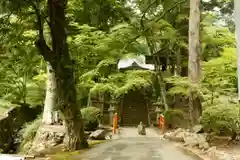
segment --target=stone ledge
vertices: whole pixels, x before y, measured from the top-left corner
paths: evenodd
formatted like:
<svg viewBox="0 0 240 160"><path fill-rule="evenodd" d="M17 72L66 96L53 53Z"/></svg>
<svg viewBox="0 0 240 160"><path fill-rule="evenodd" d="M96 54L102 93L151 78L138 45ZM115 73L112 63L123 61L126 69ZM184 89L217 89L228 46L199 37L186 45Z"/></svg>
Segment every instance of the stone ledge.
<svg viewBox="0 0 240 160"><path fill-rule="evenodd" d="M164 138L170 141L174 141L177 144L183 149L194 153L194 154L198 156L202 156L203 159L210 160L237 160L237 158L224 151L217 150L217 147L215 146L210 147L210 146L207 141L206 136L206 134L202 133L200 134L192 133L187 130L181 129L177 129L177 130L170 132L168 132L164 134ZM205 144L206 142L206 146Z"/></svg>
<svg viewBox="0 0 240 160"><path fill-rule="evenodd" d="M199 150L191 148L180 146L182 145L178 145L176 146L182 150L184 150L184 151L189 153L195 156L200 160L212 160L210 158L204 155L201 154L204 154L199 151Z"/></svg>

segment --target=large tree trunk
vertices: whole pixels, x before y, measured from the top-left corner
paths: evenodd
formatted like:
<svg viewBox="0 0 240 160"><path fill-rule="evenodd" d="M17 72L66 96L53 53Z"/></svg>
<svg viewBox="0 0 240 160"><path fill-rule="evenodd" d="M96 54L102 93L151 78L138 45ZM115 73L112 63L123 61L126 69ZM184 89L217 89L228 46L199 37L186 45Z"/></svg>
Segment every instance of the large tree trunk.
<svg viewBox="0 0 240 160"><path fill-rule="evenodd" d="M82 148L86 148L88 145L86 140L84 136L84 128L81 115L80 108L77 104L76 99L76 89L74 73L73 68L73 64L62 64L57 73L57 77L59 80L57 81L58 95L58 102L59 108L62 113L64 117L65 126L66 130L66 134L64 142L66 150L74 150ZM66 63L71 59L67 58Z"/></svg>
<svg viewBox="0 0 240 160"><path fill-rule="evenodd" d="M43 25L42 16L39 7L33 5L37 18L37 24L39 33L38 38L36 45L41 53L45 60L49 62L55 71L57 83L57 106L60 111L64 117L65 127L66 128L65 133L66 133L64 142L66 150L74 150L88 147L88 143L84 136L84 131L82 118L80 108L77 104L76 97L76 84L74 72L74 64L72 59L69 53L67 41L67 23L65 15L65 11L67 4L67 0L48 0L48 6L49 24L52 41L51 42L51 48L47 46L46 42L44 38L43 29Z"/></svg>
<svg viewBox="0 0 240 160"><path fill-rule="evenodd" d="M54 109L56 109L56 100L57 96L56 89L56 81L55 72L52 67L51 64L47 63L47 82L46 93L44 107L43 117L42 122L43 124L47 124L49 125L54 123L55 122L54 113Z"/></svg>
<svg viewBox="0 0 240 160"><path fill-rule="evenodd" d="M239 16L240 12L240 1L238 0L234 0L234 4L235 18L235 26L236 30L235 34L236 38L237 54L238 60L237 65L238 63L238 100L240 103L240 19L238 18L237 17L238 14Z"/></svg>
<svg viewBox="0 0 240 160"><path fill-rule="evenodd" d="M189 75L188 75L190 83L191 83L189 89L189 104L190 114L191 124L192 126L197 123L198 123L198 120L201 115L202 109L200 98L198 92L200 81L201 72L200 61L200 0L191 0L190 3L190 7L189 28L189 60L188 71Z"/></svg>
<svg viewBox="0 0 240 160"><path fill-rule="evenodd" d="M67 39L67 22L65 16L65 11L67 4L67 0L48 0L48 9L50 20L50 26L52 41L52 50L54 55L55 53L55 58L50 62L56 71L57 83L58 102L58 106L63 115L66 129L66 134L64 142L66 150L74 150L82 148L88 147L88 144L84 136L84 131L81 113L80 108L77 104L76 95L76 82L74 72L74 65L73 61L70 56L68 48Z"/></svg>

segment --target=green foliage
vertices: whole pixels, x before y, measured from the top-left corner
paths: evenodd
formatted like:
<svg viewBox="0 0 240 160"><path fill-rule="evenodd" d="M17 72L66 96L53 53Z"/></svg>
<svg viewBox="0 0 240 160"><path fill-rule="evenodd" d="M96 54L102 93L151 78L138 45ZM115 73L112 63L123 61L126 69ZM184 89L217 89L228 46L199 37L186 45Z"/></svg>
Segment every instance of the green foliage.
<svg viewBox="0 0 240 160"><path fill-rule="evenodd" d="M203 66L203 71L202 88L201 90L204 96L206 103L213 103L214 100L219 98L221 99L226 96L233 97L233 95L236 95L237 91L237 73L236 75L237 66L236 62L237 60L236 53L235 55L236 49L234 48L225 48L220 57L216 58L204 63Z"/></svg>
<svg viewBox="0 0 240 160"><path fill-rule="evenodd" d="M1 95L2 95L3 99L13 102L24 102L32 104L43 104L43 101L45 93L45 80L42 79L42 80L35 78L40 76L42 75L39 75L32 77L33 79L25 81L19 80L16 76L16 79L12 79L11 75L5 78L7 79L2 79L2 86L1 86L4 91ZM16 82L18 81L19 83Z"/></svg>
<svg viewBox="0 0 240 160"><path fill-rule="evenodd" d="M170 51L178 51L175 46L187 48L183 37L178 33L178 29L162 17L158 20L154 20L165 11L174 5L175 1L166 2L162 5L160 1L153 6L150 6L149 11L146 11L146 26L152 30L153 34L147 35L143 32L144 28L140 27L140 21L139 16L144 13L131 14L131 18L128 13L133 13L135 9L145 10L151 2L142 4L140 1L134 1L130 7L126 1L111 0L107 1L99 0L93 3L89 1L83 2L73 0L69 2L67 12L70 23L69 28L69 35L68 40L70 52L76 60L76 65L78 73L77 76L84 77L88 71L94 70L95 76L91 81L81 81L78 85L78 99L85 99L89 94L90 88L92 93L110 92L114 92L113 96L118 97L132 89L148 88L152 81L133 74L127 73L127 79L124 74L115 74L116 71L110 70L109 74L104 71L99 71L94 68L103 60L110 57L115 59L131 53L135 54L149 54L149 50L145 38L158 42L160 48L167 45ZM2 37L4 44L7 44L6 49L13 48L10 42L11 38L18 36L13 40L14 44L19 43L26 48L21 49L27 53L37 52L34 44L36 37L36 30L34 22L35 15L32 14L35 3L22 2L18 2L14 0L10 0L6 3L0 5L6 8L5 13L10 13L15 10L17 5L20 9L16 17L15 11L10 22L7 17L3 20L7 22L1 30L9 30L7 36ZM31 93L33 89L32 82L28 80L31 79L37 74L31 75L27 74L23 89L17 92L21 96L15 96L17 100L24 96L24 101L30 99L35 99L32 101L39 101L35 98L29 98L28 90L26 86L31 86ZM47 18L46 5L45 1L40 1L39 5L41 14L43 19ZM116 77L112 83L112 79L108 80L110 72L115 72L112 77ZM159 6L164 6L164 10L159 10ZM174 9L174 14L177 14L178 9ZM11 92L16 91L16 85ZM8 96L8 99L12 99L13 96ZM29 56L30 60L34 60L34 58ZM120 77L125 78L119 82ZM48 27L46 24L46 31L48 32ZM24 63L25 67L30 66ZM38 93L33 94L38 97ZM43 97L40 92L39 97ZM99 73L104 74L106 75L98 75ZM24 36L24 42L21 41ZM17 80L16 77L11 79ZM50 37L46 35L46 39ZM17 48L21 48L19 44ZM118 82L114 81L118 78ZM134 5L136 8L132 9ZM20 65L23 63L19 61ZM166 13L170 15L171 13Z"/></svg>
<svg viewBox="0 0 240 160"><path fill-rule="evenodd" d="M34 82L29 82L27 85L27 90L26 101L30 104L42 104L44 103L45 93L45 82L43 83L38 82L40 81L32 81Z"/></svg>
<svg viewBox="0 0 240 160"><path fill-rule="evenodd" d="M168 91L168 94L171 95L180 95L187 96L188 94L189 82L187 78L188 77L172 76L174 77L165 78L166 83L171 86Z"/></svg>
<svg viewBox="0 0 240 160"><path fill-rule="evenodd" d="M181 125L181 123L184 119L184 115L183 111L175 109L170 109L164 112L165 124L167 126L175 127L173 126L177 124Z"/></svg>
<svg viewBox="0 0 240 160"><path fill-rule="evenodd" d="M158 88L152 88L154 83L153 78L156 73L150 71L136 70L121 72L117 70L117 60L124 57L140 55L148 55L153 54L165 57L168 64L182 68L187 62L188 25L189 5L189 1L165 0L150 0L146 1L140 0L129 1L123 0L87 0L85 1L73 0L68 2L68 7L66 12L69 23L67 40L69 45L69 51L75 60L77 83L77 97L82 106L86 105L86 99L109 93L113 99L117 99L134 90L139 90L145 93L150 90L158 90ZM34 7L39 7L41 16L44 22L44 35L48 43L51 44L49 31L47 5L46 1L37 1L33 2L30 0L21 1L17 0L8 0L0 2L0 20L1 24L0 29L0 96L9 101L14 101L32 103L43 103L45 88L46 75L42 58L36 55L37 50L35 44L37 37L36 13L34 11ZM228 28L232 29L232 26L225 26L220 23L222 18L226 24L230 24L227 20L231 21L233 2L228 0L212 0L207 2L202 2L204 10L201 28L202 59L204 60L203 67L202 85L195 90L202 93L205 101L203 104L206 108L215 104L222 103L222 99L236 96L237 81L236 72L235 42L234 35ZM189 83L186 77L173 76L174 73L167 68L169 74L164 73L164 81L171 87L167 87L167 95L171 96L179 95L188 96ZM83 114L87 114L91 115L97 113L90 107L85 109ZM175 116L178 117L177 112L171 110L165 115L170 118ZM90 118L86 123L94 126L98 123ZM220 9L221 15L217 14L213 10L216 6Z"/></svg>
<svg viewBox="0 0 240 160"><path fill-rule="evenodd" d="M69 48L71 53L75 59L78 73L80 75L92 69L97 65L99 61L103 59L103 58L107 54L103 52L99 52L99 50L97 47L101 41L103 41L107 34L103 32L87 25L80 25L77 23L73 22L69 24L73 28L73 30L68 38Z"/></svg>
<svg viewBox="0 0 240 160"><path fill-rule="evenodd" d="M34 83L32 79L38 72L41 67L40 64L41 57L37 56L35 53L37 52L34 44L34 40L36 36L36 32L31 29L31 24L27 23L27 19L21 21L21 16L17 16L12 14L5 17L0 17L0 18L4 23L4 25L1 25L0 30L1 33L0 40L1 51L2 53L0 57L0 81L1 87L0 96L7 100L12 101L24 103L30 103L28 96L33 94L28 91L33 89ZM24 3L19 3L19 5ZM10 3L5 3L8 4L10 5Z"/></svg>
<svg viewBox="0 0 240 160"><path fill-rule="evenodd" d="M125 73L120 74L116 74L112 76L110 74L110 78L108 84L106 85L107 89L106 88L102 88L105 89L111 93L113 98L118 98L126 94L130 91L139 90L143 89L146 90L150 88L151 88L152 84L152 77L150 77L154 74L150 71L144 71L138 70L140 71L128 71ZM123 78L125 79L120 79Z"/></svg>
<svg viewBox="0 0 240 160"><path fill-rule="evenodd" d="M202 78L202 82L200 87L196 88L196 91L200 92L204 99L203 106L210 106L217 103L228 103L235 100L231 98L236 96L237 90L237 73L236 75L237 66L236 62L237 60L236 53L235 55L236 49L234 48L224 48L219 57L208 61L203 63L202 66L203 71ZM188 94L188 89L190 84L187 77L174 76L165 78L166 83L168 84L169 88L167 93L172 96L176 95L180 95L187 96Z"/></svg>
<svg viewBox="0 0 240 160"><path fill-rule="evenodd" d="M235 31L234 14L234 1L232 0L212 0L208 1L202 1L202 5L204 6L204 10L207 12L214 13L217 15L216 18L219 22L220 20L220 24L227 27L233 32Z"/></svg>
<svg viewBox="0 0 240 160"><path fill-rule="evenodd" d="M125 74L125 78L123 84L119 83L118 86L119 87L115 90L114 95L115 97L119 97L123 96L123 95L128 93L129 91L140 90L142 89L145 90L151 89L153 84L152 77L154 74L154 73L150 71L137 70L133 70L131 71L127 71L127 72L123 74Z"/></svg>
<svg viewBox="0 0 240 160"><path fill-rule="evenodd" d="M116 66L116 61L112 59L106 59L102 61L92 70L88 69L90 70L87 72L86 72L79 77L79 82L77 86L78 91L80 92L78 96L79 101L90 98L89 97L89 94L94 94L107 92L109 88L107 84L105 84L105 82L108 76L111 72L116 70L115 64ZM85 105L87 105L86 103Z"/></svg>
<svg viewBox="0 0 240 160"><path fill-rule="evenodd" d="M39 117L32 122L25 124L25 125L21 130L19 133L21 136L22 141L20 145L19 151L17 152L26 153L31 147L31 146L36 134L37 134L38 129L40 126L41 122L41 118Z"/></svg>
<svg viewBox="0 0 240 160"><path fill-rule="evenodd" d="M154 74L155 73L151 71L139 70L132 70L124 72L120 72L116 70L116 61L111 59L107 59L102 61L97 65L95 69L88 72L84 74L80 77L80 81L81 83L77 86L80 88L84 88L90 91L89 92L92 97L96 97L98 95L102 95L105 93L110 93L113 99L118 98L126 94L130 91L137 90L142 90L140 89L146 90L151 89L153 83L152 78Z"/></svg>
<svg viewBox="0 0 240 160"><path fill-rule="evenodd" d="M239 107L232 105L227 106L223 105L219 105L215 106L209 107L205 110L204 111L202 117L200 118L200 122L203 126L206 131L213 131L218 134L221 135L232 135L233 132L239 132L239 121L240 123L239 114Z"/></svg>
<svg viewBox="0 0 240 160"><path fill-rule="evenodd" d="M124 4L126 4L126 0L101 0L89 1L91 0L83 1L73 0L69 2L69 15L71 15L71 17L77 19L75 20L81 24L87 24L91 26L93 26L101 30L108 31L109 29L110 28L118 23L128 19L130 15L131 11L130 7L128 7Z"/></svg>
<svg viewBox="0 0 240 160"><path fill-rule="evenodd" d="M96 128L98 127L99 123L100 119L101 121L101 113L100 109L99 109L95 107L87 107L82 109L81 110L81 111L84 123L85 129L87 131L92 131L96 130Z"/></svg>
<svg viewBox="0 0 240 160"><path fill-rule="evenodd" d="M235 38L233 33L229 31L229 29L225 27L213 25L214 24L207 24L210 22L204 22L203 20L203 28L201 33L202 37L202 59L206 61L211 59L214 57L219 57L221 52L225 49L223 48L228 48L235 47Z"/></svg>
<svg viewBox="0 0 240 160"><path fill-rule="evenodd" d="M10 102L3 99L0 99L0 119L5 116L6 113L9 108L13 106L12 105Z"/></svg>

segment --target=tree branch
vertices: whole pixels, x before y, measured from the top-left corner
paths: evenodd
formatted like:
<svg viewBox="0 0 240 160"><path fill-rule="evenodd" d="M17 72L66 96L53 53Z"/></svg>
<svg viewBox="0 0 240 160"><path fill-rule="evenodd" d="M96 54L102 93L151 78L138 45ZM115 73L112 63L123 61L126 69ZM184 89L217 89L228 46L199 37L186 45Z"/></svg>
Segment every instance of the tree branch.
<svg viewBox="0 0 240 160"><path fill-rule="evenodd" d="M164 16L175 8L179 5L183 3L187 2L187 0L183 0L181 1L180 1L176 3L171 7L162 13L159 18L155 20L155 23L161 20ZM124 48L124 49L132 43L141 36L140 34L138 35L129 41L129 42ZM145 29L144 28L143 32L146 32L151 28L149 27ZM152 7L151 6L151 4L150 4L148 8ZM141 22L143 18L144 17L142 17Z"/></svg>
<svg viewBox="0 0 240 160"><path fill-rule="evenodd" d="M19 78L19 74L18 73L12 65L8 65L8 68L9 66L12 71L13 71L17 78L15 79ZM25 84L24 85L23 81L20 80L20 84L22 85L22 88L18 86L16 87L19 88L19 90L23 88ZM17 83L16 79L15 81L14 79L14 83ZM19 81L18 80L18 82L19 82Z"/></svg>
<svg viewBox="0 0 240 160"><path fill-rule="evenodd" d="M41 17L40 9L39 8L36 4L32 4L33 9L34 8L37 20L36 22L37 24L38 34L38 38L35 43L35 44L38 49L40 53L46 61L51 62L53 61L53 54L51 50L48 45L47 45L45 40L43 31L44 31L42 18Z"/></svg>
<svg viewBox="0 0 240 160"><path fill-rule="evenodd" d="M141 24L142 28L144 28L143 19L145 18L146 14L148 11L153 5L157 3L157 0L156 0L150 4L143 12L143 14L141 18Z"/></svg>
<svg viewBox="0 0 240 160"><path fill-rule="evenodd" d="M157 51L152 54L155 55L156 55L156 56L163 51L168 48L168 45L165 45L164 47Z"/></svg>
<svg viewBox="0 0 240 160"><path fill-rule="evenodd" d="M164 12L163 12L157 20L154 21L157 22L160 20L168 13L181 4L187 2L187 0L184 0L180 1L176 3Z"/></svg>
<svg viewBox="0 0 240 160"><path fill-rule="evenodd" d="M8 21L10 17L14 14L14 10L13 9L10 13L2 16L0 18L2 20L7 19Z"/></svg>

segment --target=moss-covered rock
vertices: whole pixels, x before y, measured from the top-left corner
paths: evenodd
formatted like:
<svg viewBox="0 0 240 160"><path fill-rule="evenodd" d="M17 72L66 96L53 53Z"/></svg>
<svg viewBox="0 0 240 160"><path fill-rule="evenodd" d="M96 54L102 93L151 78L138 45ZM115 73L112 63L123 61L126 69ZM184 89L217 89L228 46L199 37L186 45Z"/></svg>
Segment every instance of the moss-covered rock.
<svg viewBox="0 0 240 160"><path fill-rule="evenodd" d="M21 106L16 106L11 108L1 120L0 118L0 151L4 153L11 152L11 150L15 150L14 145L15 140L17 137L18 132L26 122L28 122L34 120L41 111L41 106L30 107L30 105L23 105Z"/></svg>

